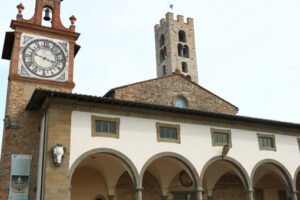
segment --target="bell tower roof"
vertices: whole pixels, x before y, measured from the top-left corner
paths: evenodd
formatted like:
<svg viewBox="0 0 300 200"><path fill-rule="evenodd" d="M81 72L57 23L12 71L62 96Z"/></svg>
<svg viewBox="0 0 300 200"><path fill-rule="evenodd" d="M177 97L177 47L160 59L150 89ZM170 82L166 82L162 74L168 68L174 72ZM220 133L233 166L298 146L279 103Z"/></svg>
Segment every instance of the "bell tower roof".
<svg viewBox="0 0 300 200"><path fill-rule="evenodd" d="M64 38L71 41L75 41L79 38L80 34L74 31L76 27L75 24L76 18L73 14L69 19L71 24L70 24L69 28L65 27L61 22L60 11L62 0L36 0L35 11L33 17L30 19L24 19L22 14L25 7L21 2L17 7L18 12L16 18L16 20L12 20L10 27L16 30L19 28L21 29L21 32L30 32L34 34L43 34L47 36ZM14 32L7 32L5 38L4 46L2 54L2 59L10 60L10 58L12 53L15 36ZM48 21L52 22L50 27L43 26L42 21L46 19L43 17L43 13L47 14L48 11L49 16ZM74 58L81 47L75 43Z"/></svg>

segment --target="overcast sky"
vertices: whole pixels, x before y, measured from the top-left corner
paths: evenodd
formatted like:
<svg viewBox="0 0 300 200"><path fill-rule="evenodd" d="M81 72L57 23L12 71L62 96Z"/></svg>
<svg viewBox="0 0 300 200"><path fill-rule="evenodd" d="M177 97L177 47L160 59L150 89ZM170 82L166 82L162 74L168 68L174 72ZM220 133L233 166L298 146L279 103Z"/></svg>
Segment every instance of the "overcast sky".
<svg viewBox="0 0 300 200"><path fill-rule="evenodd" d="M82 47L75 59L74 73L75 93L102 96L111 88L149 79L156 78L155 45L154 40L154 26L170 10L168 6L169 2L173 3L174 7L172 11L175 15L180 14L194 19L199 80L200 85L235 105L239 108L239 115L300 123L300 96L299 92L300 80L300 0L150 0L63 0L61 14L63 25L69 26L69 17L74 14L77 18L76 31L82 33L77 43ZM12 31L9 27L11 19L15 19L17 12L16 6L21 0L8 0L0 8L0 48L1 54L6 31ZM0 120L4 117L9 60L0 60ZM23 0L22 2L25 7L24 18L28 19L33 15L35 0ZM1 121L0 130L4 129Z"/></svg>

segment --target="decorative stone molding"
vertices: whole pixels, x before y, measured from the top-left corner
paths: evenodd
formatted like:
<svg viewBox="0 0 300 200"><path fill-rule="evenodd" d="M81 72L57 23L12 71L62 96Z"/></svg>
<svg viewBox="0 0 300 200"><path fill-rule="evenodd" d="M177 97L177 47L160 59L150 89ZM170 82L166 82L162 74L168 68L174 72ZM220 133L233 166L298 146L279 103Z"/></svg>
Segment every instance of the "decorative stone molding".
<svg viewBox="0 0 300 200"><path fill-rule="evenodd" d="M51 150L53 158L54 163L56 166L60 166L62 164L62 160L66 151L66 147L65 147L61 144L57 144L53 146Z"/></svg>

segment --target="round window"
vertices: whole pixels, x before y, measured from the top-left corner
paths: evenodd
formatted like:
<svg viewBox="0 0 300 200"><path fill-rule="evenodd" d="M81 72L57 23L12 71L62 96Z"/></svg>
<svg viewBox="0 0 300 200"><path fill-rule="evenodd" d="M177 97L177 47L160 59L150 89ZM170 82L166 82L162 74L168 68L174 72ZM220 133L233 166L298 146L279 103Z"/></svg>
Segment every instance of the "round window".
<svg viewBox="0 0 300 200"><path fill-rule="evenodd" d="M188 107L188 103L187 99L183 96L181 95L177 95L179 96L175 96L173 102L173 106L175 107L182 108L186 108Z"/></svg>

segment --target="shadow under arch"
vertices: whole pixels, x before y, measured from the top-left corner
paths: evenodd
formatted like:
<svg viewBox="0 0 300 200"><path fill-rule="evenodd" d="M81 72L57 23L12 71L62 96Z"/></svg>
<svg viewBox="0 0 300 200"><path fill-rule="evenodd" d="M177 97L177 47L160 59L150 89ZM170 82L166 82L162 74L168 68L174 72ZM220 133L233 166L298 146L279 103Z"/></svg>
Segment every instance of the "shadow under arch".
<svg viewBox="0 0 300 200"><path fill-rule="evenodd" d="M296 187L297 180L297 176L300 175L299 172L300 174L300 165L296 170L294 174L294 183ZM300 191L299 190L299 192L300 192Z"/></svg>
<svg viewBox="0 0 300 200"><path fill-rule="evenodd" d="M296 191L296 188L292 177L284 165L277 161L272 159L265 159L260 161L253 167L251 174L251 182L253 182L254 177L255 173L259 167L263 165L264 164L271 164L278 168L281 171L285 178L289 188L290 188L291 191L289 192L293 192Z"/></svg>
<svg viewBox="0 0 300 200"><path fill-rule="evenodd" d="M127 156L120 152L116 150L107 148L96 148L98 149L93 149L89 151L86 152L77 158L72 165L69 172L69 184L71 184L72 177L75 170L82 160L83 160L89 156L95 154L108 154L116 157L120 159L125 163L129 170L133 180L134 185L136 188L139 184L139 177L138 172L134 164L133 163Z"/></svg>
<svg viewBox="0 0 300 200"><path fill-rule="evenodd" d="M179 161L185 165L189 171L189 172L192 176L192 179L195 186L195 189L200 189L199 185L198 174L195 167L193 165L188 159L181 155L177 153L171 152L161 152L163 153L159 153L153 156L144 163L142 170L141 168L140 177L140 183L142 183L144 174L149 166L151 165L151 163L157 159L165 157L167 157L175 159Z"/></svg>
<svg viewBox="0 0 300 200"><path fill-rule="evenodd" d="M199 181L200 183L201 188L203 188L203 181L205 173L207 170L207 168L215 162L219 161L223 161L231 163L232 165L236 167L236 168L240 173L242 177L243 181L244 182L246 191L251 191L252 189L252 185L247 172L243 166L236 160L233 158L227 156L224 158L221 156L217 156L212 158L208 161L206 163L202 169Z"/></svg>

